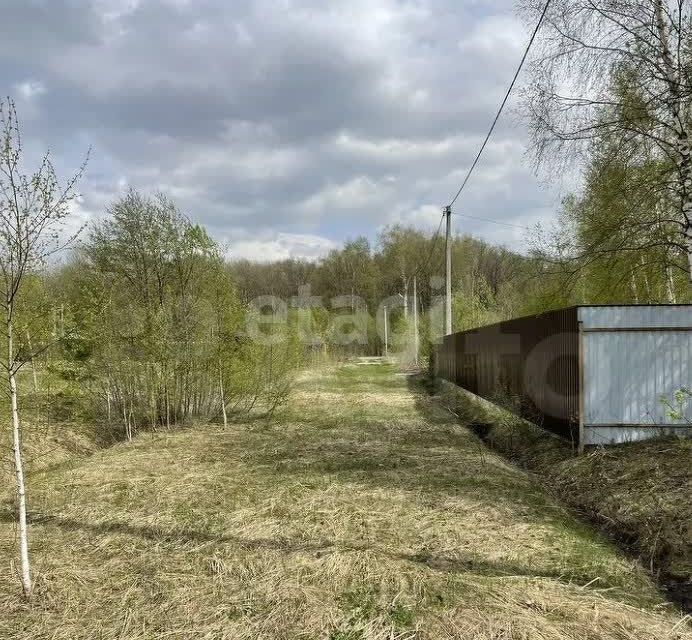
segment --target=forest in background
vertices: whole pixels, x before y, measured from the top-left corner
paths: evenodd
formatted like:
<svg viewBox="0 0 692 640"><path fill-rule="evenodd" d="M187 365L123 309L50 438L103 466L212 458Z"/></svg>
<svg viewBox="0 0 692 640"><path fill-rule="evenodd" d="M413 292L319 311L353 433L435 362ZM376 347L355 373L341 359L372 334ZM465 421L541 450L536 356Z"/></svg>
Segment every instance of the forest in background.
<svg viewBox="0 0 692 640"><path fill-rule="evenodd" d="M318 260L290 259L267 263L233 259L194 220L194 214L184 215L166 195L150 197L131 191L109 207L100 220L87 229L63 263L32 275L25 290L26 320L21 319L17 339L27 352L40 351L28 364L70 380L84 380L105 415L135 427L177 424L193 418L223 419L223 413L275 405L285 392L287 372L318 357L382 354L382 330L377 325L378 308L384 299L399 298L391 310L392 334L410 332L414 305L413 283L416 279L422 351L440 335L427 314L443 294L444 238L435 233L398 225L385 228L373 242L360 236ZM523 255L468 235L456 235L452 242L453 328L463 330L511 318L576 304L688 302L691 298L681 250L676 269L669 249L654 247L634 253L626 250L606 255L578 254L594 234L605 234L593 212L601 205L624 208L611 175L601 181L591 178L583 195L566 197L555 232L527 232L527 253ZM251 339L247 330L248 314L275 312L261 303L265 296L274 296L287 303L287 323L270 346ZM336 316L351 318L355 306L369 314L367 340L345 344L329 335ZM301 344L298 315L307 313L321 344ZM322 300L309 310L294 301L301 291ZM612 216L603 214L603 225L612 226ZM615 190L611 198L602 190Z"/></svg>
<svg viewBox="0 0 692 640"><path fill-rule="evenodd" d="M31 276L23 293L26 310L17 318L19 351L29 354L22 378L23 392L38 392L48 379L61 390L49 403L57 417L65 412L61 404L76 407L91 420L104 420L129 438L137 430L208 420L228 421L228 415L260 410L272 411L288 394L292 371L325 359L384 353L380 302L395 299L390 311L390 352L412 360L413 283L416 279L422 362L442 330L433 315L443 293L444 239L433 233L396 225L383 230L374 243L361 236L317 261L293 259L270 263L235 260L223 252L210 236L163 195L151 198L131 191L111 206L100 221L87 230L64 263ZM463 234L452 239L453 330L463 330L511 318L576 304L687 302L690 298L685 271L666 268L659 248L637 253L634 264L628 254L600 260L551 257L538 230L533 235L534 247L526 256ZM567 198L561 216L570 220L560 237L576 244L591 228L587 196ZM259 341L247 331L250 318L276 317L276 309L266 306L265 296L274 296L286 304L285 323L260 323L262 335L271 339ZM356 310L367 313L366 339L346 341L334 332L335 322L347 330ZM296 301L301 292L321 301L308 309ZM301 332L306 316L318 340L305 340Z"/></svg>
<svg viewBox="0 0 692 640"><path fill-rule="evenodd" d="M41 375L26 376L26 370L53 374L88 396L87 412L122 424L128 438L134 430L201 420L228 420L228 413L273 409L285 398L290 372L317 358L382 354L381 304L388 299L393 351L410 351L413 305L420 315L420 342L423 357L440 332L433 316L443 293L444 239L437 234L397 225L383 229L377 238L355 237L316 262L293 259L268 264L239 260L227 254L196 221L197 211L181 212L167 195L150 196L131 191L112 204L73 244L69 256L57 267L54 257L64 237L61 231L84 168L62 186L47 156L35 174L21 174L22 147L17 116L11 100L2 107L3 138L1 151L3 304L9 339L7 373L23 371L22 386L38 391ZM553 226L528 230L522 255L465 234L452 238L453 329L459 330L577 303L689 303L692 260L692 155L689 137L692 55L689 45L690 12L658 0L599 7L587 2L523 0L518 11L541 28L523 101L537 167L548 165L555 171L576 164L583 178L578 192L566 196ZM247 330L267 308L261 296L280 298L279 323L264 322L258 335ZM344 327L357 312L364 316L363 339L344 341ZM316 296L322 303L305 308L291 304L296 296ZM305 341L306 321L311 326L311 340Z"/></svg>

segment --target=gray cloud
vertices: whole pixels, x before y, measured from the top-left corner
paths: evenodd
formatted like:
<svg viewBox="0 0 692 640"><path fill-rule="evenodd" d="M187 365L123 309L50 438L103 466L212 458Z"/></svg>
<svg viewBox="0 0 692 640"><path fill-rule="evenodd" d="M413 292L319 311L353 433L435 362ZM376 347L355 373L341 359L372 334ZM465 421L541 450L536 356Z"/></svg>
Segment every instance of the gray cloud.
<svg viewBox="0 0 692 640"><path fill-rule="evenodd" d="M93 145L92 160L83 187L82 215L95 216L129 184L147 191L169 191L183 209L244 256L255 250L259 253L316 255L347 236L372 235L383 225L400 220L435 226L438 210L453 193L475 153L527 39L508 2L405 0L263 0L235 2L192 0L5 0L0 28L0 86L16 97L32 150L51 146L60 169L74 169L88 145ZM526 135L521 127L503 120L462 205L467 213L526 224L549 215L556 196L541 189L524 161ZM464 227L489 239L521 247L521 239L507 228L471 223Z"/></svg>

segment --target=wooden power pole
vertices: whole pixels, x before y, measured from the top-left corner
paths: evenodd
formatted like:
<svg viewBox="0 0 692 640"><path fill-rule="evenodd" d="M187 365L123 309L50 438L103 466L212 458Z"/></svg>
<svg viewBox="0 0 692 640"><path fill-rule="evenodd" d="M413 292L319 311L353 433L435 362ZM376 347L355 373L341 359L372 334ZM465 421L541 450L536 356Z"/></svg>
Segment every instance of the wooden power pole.
<svg viewBox="0 0 692 640"><path fill-rule="evenodd" d="M448 206L443 210L446 217L446 243L445 247L446 255L445 285L446 289L445 296L445 335L450 335L452 332L452 297L451 274L452 265L451 262L451 206Z"/></svg>

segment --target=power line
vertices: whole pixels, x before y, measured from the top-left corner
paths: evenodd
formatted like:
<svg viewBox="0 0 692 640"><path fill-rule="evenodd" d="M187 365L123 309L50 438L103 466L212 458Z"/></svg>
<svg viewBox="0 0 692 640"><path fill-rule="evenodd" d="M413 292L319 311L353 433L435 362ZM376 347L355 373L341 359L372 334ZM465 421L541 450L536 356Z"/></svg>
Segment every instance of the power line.
<svg viewBox="0 0 692 640"><path fill-rule="evenodd" d="M432 239L432 243L430 251L425 262L423 267L423 263L419 263L418 267L413 275L415 276L419 275L422 271L426 270L429 265L437 244L444 219L444 213L440 219L438 227Z"/></svg>
<svg viewBox="0 0 692 640"><path fill-rule="evenodd" d="M510 223L488 218L480 217L467 214L463 214L452 212L452 214L461 217L474 220L495 224L529 231L532 230L528 226Z"/></svg>
<svg viewBox="0 0 692 640"><path fill-rule="evenodd" d="M451 214L454 215L484 222L507 226L527 231L531 231L531 227L502 222L497 220L456 213L454 212ZM433 272L439 272L444 266L445 255L443 253L440 258L436 263L435 269L433 269Z"/></svg>
<svg viewBox="0 0 692 640"><path fill-rule="evenodd" d="M541 15L528 44L507 92L493 121L489 131L482 145L461 186L449 204L450 207L454 205L468 182L482 155L511 94L540 28L546 15L552 0L547 0Z"/></svg>
<svg viewBox="0 0 692 640"><path fill-rule="evenodd" d="M509 87L480 149L459 189L449 204L450 208L454 205L466 186L485 149L514 88L545 17L552 0L546 0L542 13L534 30ZM432 240L432 245L424 264L420 263L414 273L414 277L428 267L440 235L442 224L445 219L445 213L443 213L440 222ZM467 218L514 228L529 230L529 228L524 226L470 215L456 213L456 215Z"/></svg>
<svg viewBox="0 0 692 640"><path fill-rule="evenodd" d="M427 270L436 248L440 235L442 224L444 220L444 213L443 213L435 233L432 238L432 243L430 251L427 256L425 262L420 262L413 275L418 276L422 272ZM499 225L523 230L530 231L530 227L501 221L493 219L486 218L465 214L461 214L453 212L453 215L465 218ZM442 256L442 260L444 260L444 256Z"/></svg>

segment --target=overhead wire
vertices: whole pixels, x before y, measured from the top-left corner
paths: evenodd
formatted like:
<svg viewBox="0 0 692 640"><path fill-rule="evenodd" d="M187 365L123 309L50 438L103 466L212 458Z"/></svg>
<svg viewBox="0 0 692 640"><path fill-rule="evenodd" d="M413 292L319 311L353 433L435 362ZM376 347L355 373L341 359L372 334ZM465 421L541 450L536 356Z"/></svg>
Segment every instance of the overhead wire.
<svg viewBox="0 0 692 640"><path fill-rule="evenodd" d="M432 242L430 250L425 261L425 267L421 261L414 273L414 277L419 275L422 271L426 270L429 265L436 247L440 234L442 226L444 219L444 214L442 214L437 230L432 238Z"/></svg>
<svg viewBox="0 0 692 640"><path fill-rule="evenodd" d="M477 154L460 187L448 205L449 210L454 205L468 183L482 156L510 97L544 20L552 0L547 0L535 28L527 45L509 87L495 116L488 132ZM433 237L430 250L424 263L420 262L413 276L418 275L429 266L431 260L435 250L445 216L443 211L439 225ZM504 226L514 228L529 230L526 226L465 214L453 213L461 217Z"/></svg>
<svg viewBox="0 0 692 640"><path fill-rule="evenodd" d="M500 106L481 147L465 177L460 187L448 205L450 208L454 205L464 189L477 166L504 109L514 88L538 33L547 13L552 0L547 0L544 7L538 22L533 32L509 87Z"/></svg>
<svg viewBox="0 0 692 640"><path fill-rule="evenodd" d="M525 230L530 230L530 227L523 225L501 221L499 220L466 214L462 214L454 212L451 214L461 217L473 220L489 223Z"/></svg>

